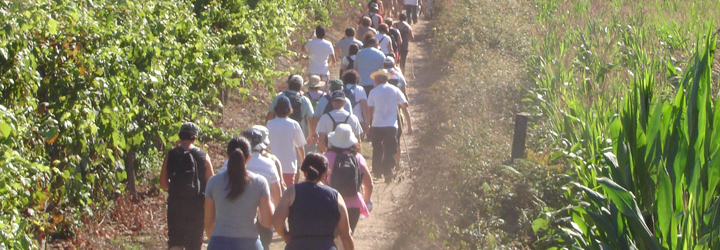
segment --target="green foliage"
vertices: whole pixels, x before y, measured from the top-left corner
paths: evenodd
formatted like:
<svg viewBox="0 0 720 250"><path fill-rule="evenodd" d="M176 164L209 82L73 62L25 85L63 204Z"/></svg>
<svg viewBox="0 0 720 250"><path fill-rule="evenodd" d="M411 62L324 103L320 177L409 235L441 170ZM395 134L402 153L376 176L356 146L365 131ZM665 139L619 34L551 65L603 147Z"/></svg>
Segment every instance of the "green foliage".
<svg viewBox="0 0 720 250"><path fill-rule="evenodd" d="M541 219L559 222L556 227L549 227L544 247L577 249L717 249L719 241L717 232L718 204L717 166L720 161L716 159L720 141L717 137L719 112L716 103L713 66L716 41L712 32L714 26L705 16L691 15L698 8L716 12L718 2L698 1L683 6L676 1L644 1L632 2L617 0L607 2L585 1L542 1L537 4L543 7L538 19L547 31L538 41L535 55L527 61L537 85L530 93L537 112L546 117L543 129L565 161L575 167L575 181L564 195L571 203L569 207ZM695 44L690 34L704 34Z"/></svg>
<svg viewBox="0 0 720 250"><path fill-rule="evenodd" d="M283 54L295 28L306 28L316 22L327 22L328 9L333 9L336 3L330 1L292 0L264 1L115 1L64 1L37 0L0 2L0 114L0 209L0 248L32 248L36 236L71 237L81 224L81 216L92 216L94 211L123 191L126 178L125 165L133 160L139 179L158 169L160 154L178 140L176 133L181 123L192 120L203 127L201 140L224 139L228 133L213 127L212 119L218 115L214 110L222 105L217 97L220 90L235 89L257 82L265 82L279 74L273 63L274 58ZM127 157L130 150L134 152L134 158Z"/></svg>

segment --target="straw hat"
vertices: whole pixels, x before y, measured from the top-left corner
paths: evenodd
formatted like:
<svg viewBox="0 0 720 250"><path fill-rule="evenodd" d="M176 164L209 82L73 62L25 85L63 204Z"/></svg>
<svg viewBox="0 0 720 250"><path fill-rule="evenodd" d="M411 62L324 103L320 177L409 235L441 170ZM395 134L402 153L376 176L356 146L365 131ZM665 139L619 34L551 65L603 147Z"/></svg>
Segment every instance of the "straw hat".
<svg viewBox="0 0 720 250"><path fill-rule="evenodd" d="M349 148L358 143L358 141L352 130L351 126L347 124L341 124L336 127L335 131L328 134L328 140L330 144L337 148Z"/></svg>
<svg viewBox="0 0 720 250"><path fill-rule="evenodd" d="M320 77L316 75L311 75L307 83L305 85L309 88L318 88L325 85L325 82L320 80L322 79Z"/></svg>
<svg viewBox="0 0 720 250"><path fill-rule="evenodd" d="M371 74L370 76L372 79L376 79L374 78L379 75L383 75L387 77L388 79L392 77L392 75L385 69L379 69Z"/></svg>

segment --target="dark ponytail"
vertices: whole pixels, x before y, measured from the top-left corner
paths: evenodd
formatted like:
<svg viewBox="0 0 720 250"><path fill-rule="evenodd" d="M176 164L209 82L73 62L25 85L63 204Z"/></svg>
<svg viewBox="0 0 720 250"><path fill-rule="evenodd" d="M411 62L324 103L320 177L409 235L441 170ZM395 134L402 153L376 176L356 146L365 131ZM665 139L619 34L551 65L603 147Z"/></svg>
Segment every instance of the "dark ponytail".
<svg viewBox="0 0 720 250"><path fill-rule="evenodd" d="M225 198L230 201L236 200L243 192L245 187L249 180L246 168L246 164L247 158L250 154L250 144L247 139L240 137L234 137L229 144L233 144L237 147L229 155L229 159L227 165L227 174L229 181L226 190L230 190Z"/></svg>
<svg viewBox="0 0 720 250"><path fill-rule="evenodd" d="M306 179L310 181L318 181L321 176L326 172L327 172L329 163L327 159L324 155L315 153L307 154L301 166L301 170L306 173Z"/></svg>

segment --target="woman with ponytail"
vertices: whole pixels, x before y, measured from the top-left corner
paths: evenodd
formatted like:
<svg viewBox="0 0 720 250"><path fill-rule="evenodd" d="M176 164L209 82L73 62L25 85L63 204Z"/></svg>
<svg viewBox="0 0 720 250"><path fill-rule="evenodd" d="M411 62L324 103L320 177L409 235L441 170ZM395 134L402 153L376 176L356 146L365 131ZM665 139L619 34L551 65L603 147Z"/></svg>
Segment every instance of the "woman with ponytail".
<svg viewBox="0 0 720 250"><path fill-rule="evenodd" d="M345 250L354 250L354 245L349 224L347 210L343 198L336 190L320 183L327 177L328 161L322 154L311 153L306 156L300 168L304 174L306 181L289 187L282 196L276 212L273 216L273 224L277 232L287 244L285 250L337 250L334 240L336 228ZM289 230L284 226L287 219Z"/></svg>
<svg viewBox="0 0 720 250"><path fill-rule="evenodd" d="M274 208L270 200L270 190L266 178L247 171L246 164L251 157L251 146L247 139L235 136L228 144L228 153L227 170L215 175L208 181L205 194L205 210L206 214L205 223L206 234L210 236L210 241L207 249L240 249L263 250L255 222L256 218L263 227L269 227L273 224L271 220Z"/></svg>

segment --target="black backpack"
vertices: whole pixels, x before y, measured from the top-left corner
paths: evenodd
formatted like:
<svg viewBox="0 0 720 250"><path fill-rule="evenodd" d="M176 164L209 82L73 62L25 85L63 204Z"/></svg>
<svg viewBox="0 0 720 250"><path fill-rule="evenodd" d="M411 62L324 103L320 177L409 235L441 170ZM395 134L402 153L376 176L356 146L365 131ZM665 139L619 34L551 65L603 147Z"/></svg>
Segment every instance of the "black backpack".
<svg viewBox="0 0 720 250"><path fill-rule="evenodd" d="M356 196L361 184L361 172L356 157L356 153L337 153L335 159L331 179L330 178L331 187L335 189L344 197L351 197Z"/></svg>
<svg viewBox="0 0 720 250"><path fill-rule="evenodd" d="M322 114L326 114L332 111L333 109L331 95L330 96L329 94L324 97L327 99L327 103L324 110Z"/></svg>
<svg viewBox="0 0 720 250"><path fill-rule="evenodd" d="M394 52L398 52L398 45L397 41L399 41L402 37L398 29L394 28L390 28L389 32L387 32L391 35L392 39L392 47Z"/></svg>
<svg viewBox="0 0 720 250"><path fill-rule="evenodd" d="M302 98L301 94L297 91L294 95L288 91L283 91L284 94L290 101L293 111L289 116L292 119L300 123L302 119Z"/></svg>
<svg viewBox="0 0 720 250"><path fill-rule="evenodd" d="M348 122L350 118L351 114L350 114L346 117L345 121L341 122L337 122L330 114L327 114L331 120L333 124L332 131L327 131L329 132L327 133L335 131L338 125L343 124L348 124ZM329 144L329 138L326 138L325 143L326 148Z"/></svg>
<svg viewBox="0 0 720 250"><path fill-rule="evenodd" d="M355 60L350 57L352 56L347 56L346 59L348 60L348 64L346 68L344 69L346 70L350 70L354 69L354 64Z"/></svg>
<svg viewBox="0 0 720 250"><path fill-rule="evenodd" d="M169 152L167 170L170 181L169 188L169 194L178 197L195 197L204 194L204 189L202 185L201 179L197 161L202 159L195 159L194 154L198 153L199 149L198 148L194 148L189 151L185 151L182 147L178 146Z"/></svg>

